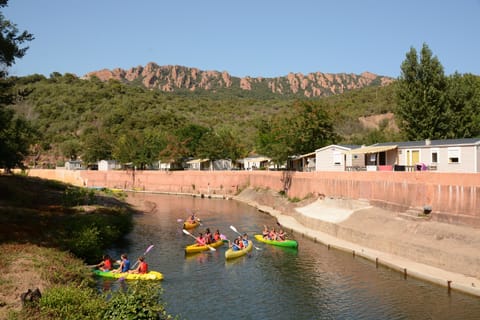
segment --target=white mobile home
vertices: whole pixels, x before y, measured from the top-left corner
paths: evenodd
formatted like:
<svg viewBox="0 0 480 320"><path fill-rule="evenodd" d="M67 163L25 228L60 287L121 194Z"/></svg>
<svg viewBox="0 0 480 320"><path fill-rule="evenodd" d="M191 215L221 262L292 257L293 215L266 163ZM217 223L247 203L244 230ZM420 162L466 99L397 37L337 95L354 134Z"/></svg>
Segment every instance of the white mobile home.
<svg viewBox="0 0 480 320"><path fill-rule="evenodd" d="M78 170L83 169L82 166L82 161L80 160L70 160L65 162L65 169L68 170Z"/></svg>
<svg viewBox="0 0 480 320"><path fill-rule="evenodd" d="M253 170L265 168L268 168L271 160L270 158L262 156L251 156L243 159L244 169L247 170Z"/></svg>
<svg viewBox="0 0 480 320"><path fill-rule="evenodd" d="M117 161L113 160L100 160L98 163L98 170L101 171L106 171L120 169L121 167L119 163Z"/></svg>
<svg viewBox="0 0 480 320"><path fill-rule="evenodd" d="M315 171L343 171L350 170L353 168L359 168L364 167L363 158L362 158L355 154L347 154L348 151L354 150L359 148L361 146L355 145L330 145L319 149L315 150Z"/></svg>

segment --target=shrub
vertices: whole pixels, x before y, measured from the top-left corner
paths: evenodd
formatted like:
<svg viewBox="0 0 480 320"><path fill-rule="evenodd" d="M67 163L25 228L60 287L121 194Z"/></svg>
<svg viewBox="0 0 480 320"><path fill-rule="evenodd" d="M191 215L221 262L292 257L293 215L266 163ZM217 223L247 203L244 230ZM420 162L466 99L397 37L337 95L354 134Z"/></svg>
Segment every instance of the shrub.
<svg viewBox="0 0 480 320"><path fill-rule="evenodd" d="M155 282L136 281L138 282L129 282L128 287L125 292L119 291L112 293L106 310L103 316L106 319L172 319L172 317L167 314L163 305L160 300L161 298L162 290L159 284Z"/></svg>
<svg viewBox="0 0 480 320"><path fill-rule="evenodd" d="M74 320L79 319L102 319L103 312L106 308L107 303L103 297L97 294L94 289L83 287L78 287L74 285L68 285L66 286L55 286L46 291L40 300L39 306L41 319L42 318Z"/></svg>
<svg viewBox="0 0 480 320"><path fill-rule="evenodd" d="M68 242L68 246L71 252L75 254L76 256L85 258L89 260L96 257L100 257L102 254L102 250L103 246L101 246L102 241L99 229L95 225L91 225L75 231L72 234L72 238Z"/></svg>

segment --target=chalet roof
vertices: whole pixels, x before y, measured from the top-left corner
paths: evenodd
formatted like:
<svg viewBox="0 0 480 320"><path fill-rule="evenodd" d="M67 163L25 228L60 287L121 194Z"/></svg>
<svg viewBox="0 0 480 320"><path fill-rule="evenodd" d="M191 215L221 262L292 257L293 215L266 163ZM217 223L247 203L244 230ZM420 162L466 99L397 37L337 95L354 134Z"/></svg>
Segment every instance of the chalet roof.
<svg viewBox="0 0 480 320"><path fill-rule="evenodd" d="M359 148L362 146L358 145L341 144L335 145L337 144L333 144L317 149L316 152L318 152L327 149L334 148L338 148L346 150L350 150Z"/></svg>
<svg viewBox="0 0 480 320"><path fill-rule="evenodd" d="M464 138L460 139L452 139L430 140L409 141L403 142L393 142L377 143L372 146L388 146L395 145L399 148L406 148L417 147L417 148L424 147L447 146L470 145L480 145L480 138Z"/></svg>

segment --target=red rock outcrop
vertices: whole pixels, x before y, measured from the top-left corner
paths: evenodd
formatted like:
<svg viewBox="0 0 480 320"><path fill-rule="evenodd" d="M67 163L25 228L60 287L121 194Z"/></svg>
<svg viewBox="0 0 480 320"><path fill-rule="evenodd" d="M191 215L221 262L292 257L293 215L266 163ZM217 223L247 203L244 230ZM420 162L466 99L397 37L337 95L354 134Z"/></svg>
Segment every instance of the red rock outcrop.
<svg viewBox="0 0 480 320"><path fill-rule="evenodd" d="M262 87L267 87L272 94L289 95L302 95L306 97L316 97L342 93L349 90L357 89L372 85L387 85L395 79L389 77L379 76L369 72L364 72L360 75L343 73L335 74L316 72L305 75L301 73L290 73L285 77L265 78L259 77L255 78L249 77L240 78L232 77L228 72L204 71L194 68L175 65L160 66L152 62L144 67L140 66L125 70L117 68L112 70L105 69L88 73L84 78L95 76L104 82L113 79L128 83L140 80L143 85L148 88L171 92L176 90L183 89L192 91L200 89L207 90L215 90L223 88L233 88L235 83L240 89L252 91Z"/></svg>

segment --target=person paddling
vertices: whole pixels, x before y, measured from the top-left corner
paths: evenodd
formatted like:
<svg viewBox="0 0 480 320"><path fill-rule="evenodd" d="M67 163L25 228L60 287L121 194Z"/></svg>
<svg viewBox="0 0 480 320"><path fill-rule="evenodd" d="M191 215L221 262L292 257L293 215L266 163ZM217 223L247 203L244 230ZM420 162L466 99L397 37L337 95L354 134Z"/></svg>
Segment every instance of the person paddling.
<svg viewBox="0 0 480 320"><path fill-rule="evenodd" d="M129 273L138 274L144 274L148 273L148 265L145 261L145 257L144 256L140 256L138 259L139 264L137 268L133 270L130 270Z"/></svg>
<svg viewBox="0 0 480 320"><path fill-rule="evenodd" d="M98 268L98 269L104 272L112 270L112 261L110 256L106 254L107 255L103 255L102 261L98 264L94 266Z"/></svg>
<svg viewBox="0 0 480 320"><path fill-rule="evenodd" d="M126 255L125 253L121 255L121 260L120 265L117 269L113 270L112 271L112 272L117 273L121 273L128 272L130 269L130 261L128 260L127 253Z"/></svg>
<svg viewBox="0 0 480 320"><path fill-rule="evenodd" d="M204 236L206 244L210 244L213 243L213 237L211 232L209 228L207 228L206 227L205 236Z"/></svg>
<svg viewBox="0 0 480 320"><path fill-rule="evenodd" d="M264 239L268 239L269 237L269 230L267 226L265 225L264 224L264 228L262 232L262 235Z"/></svg>
<svg viewBox="0 0 480 320"><path fill-rule="evenodd" d="M229 246L233 251L237 251L241 250L238 238L235 238L233 242L229 241Z"/></svg>
<svg viewBox="0 0 480 320"><path fill-rule="evenodd" d="M200 232L198 237L196 237L196 241L197 245L201 246L205 246L206 244L205 237L204 239L202 232L201 234Z"/></svg>
<svg viewBox="0 0 480 320"><path fill-rule="evenodd" d="M247 247L249 243L248 241L248 237L247 233L244 233L244 234L241 240L243 244L244 249L245 248Z"/></svg>
<svg viewBox="0 0 480 320"><path fill-rule="evenodd" d="M219 229L217 229L214 234L213 236L214 242L216 242L222 240L223 240L222 237L221 233L220 233Z"/></svg>

